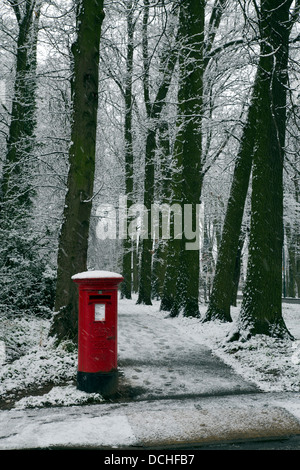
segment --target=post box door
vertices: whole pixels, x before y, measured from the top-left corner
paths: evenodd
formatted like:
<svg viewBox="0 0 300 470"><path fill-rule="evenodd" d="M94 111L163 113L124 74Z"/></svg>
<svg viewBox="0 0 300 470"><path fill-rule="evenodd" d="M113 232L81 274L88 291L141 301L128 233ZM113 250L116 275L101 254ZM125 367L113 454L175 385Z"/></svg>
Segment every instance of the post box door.
<svg viewBox="0 0 300 470"><path fill-rule="evenodd" d="M110 371L117 367L117 303L116 292L101 292L101 294L97 292L88 292L88 306L85 324L83 328L85 332L81 339L85 345L81 350L82 361L80 365L81 369L87 372Z"/></svg>

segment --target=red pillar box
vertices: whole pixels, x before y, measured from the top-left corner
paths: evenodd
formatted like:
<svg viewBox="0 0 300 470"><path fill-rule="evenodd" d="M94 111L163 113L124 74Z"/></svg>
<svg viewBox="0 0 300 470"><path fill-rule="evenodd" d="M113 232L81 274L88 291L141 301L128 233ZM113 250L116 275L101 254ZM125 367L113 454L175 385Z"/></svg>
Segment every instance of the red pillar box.
<svg viewBox="0 0 300 470"><path fill-rule="evenodd" d="M77 389L88 392L98 392L104 394L110 394L117 390L117 326L118 286L123 281L123 277L119 274L106 271L88 271L72 276L72 280L78 284L79 290L78 346L78 358Z"/></svg>

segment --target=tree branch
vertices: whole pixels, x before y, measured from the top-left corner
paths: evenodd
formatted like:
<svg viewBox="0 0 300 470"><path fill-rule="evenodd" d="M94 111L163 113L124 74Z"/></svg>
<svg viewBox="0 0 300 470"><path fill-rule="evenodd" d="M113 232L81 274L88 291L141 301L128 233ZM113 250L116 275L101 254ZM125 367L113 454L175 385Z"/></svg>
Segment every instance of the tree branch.
<svg viewBox="0 0 300 470"><path fill-rule="evenodd" d="M296 0L295 6L293 11L290 17L290 30L291 30L295 23L299 20L300 12L300 0ZM298 39L299 41L299 37L300 35L298 35Z"/></svg>
<svg viewBox="0 0 300 470"><path fill-rule="evenodd" d="M150 66L148 46L148 32L149 10L149 0L144 0L144 11L142 29L143 36L142 37L142 43L143 65L144 67L143 82L144 98L147 115L149 116L151 112L150 98L149 83L149 68Z"/></svg>
<svg viewBox="0 0 300 470"><path fill-rule="evenodd" d="M227 0L215 0L210 19L208 29L208 36L206 41L205 54L209 54L213 46L213 43L218 29L220 24L223 12L227 2Z"/></svg>
<svg viewBox="0 0 300 470"><path fill-rule="evenodd" d="M241 39L232 40L218 47L217 47L208 54L204 59L204 63L205 67L206 67L211 59L216 55L222 51L230 47L235 45L239 45L245 43L245 41L243 38L239 38Z"/></svg>
<svg viewBox="0 0 300 470"><path fill-rule="evenodd" d="M19 25L20 25L21 21L21 14L18 1L16 0L8 0L8 2L11 6L13 9L15 13L16 18Z"/></svg>

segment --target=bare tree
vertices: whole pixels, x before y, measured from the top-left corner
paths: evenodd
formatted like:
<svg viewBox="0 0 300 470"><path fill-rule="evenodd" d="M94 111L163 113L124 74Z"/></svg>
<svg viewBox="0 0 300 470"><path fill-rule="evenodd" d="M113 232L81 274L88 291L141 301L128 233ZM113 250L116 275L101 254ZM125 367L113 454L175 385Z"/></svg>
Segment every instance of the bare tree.
<svg viewBox="0 0 300 470"><path fill-rule="evenodd" d="M159 85L153 99L151 99L150 79L150 56L148 44L148 26L150 10L150 4L149 0L144 0L143 31L143 62L144 66L143 77L143 86L144 96L147 118L147 126L145 152L144 204L148 212L148 224L147 231L142 240L140 273L139 282L139 290L138 303L151 304L152 288L152 265L153 243L151 236L151 226L149 214L154 203L155 185L155 162L156 140L157 133L160 126L159 122L161 115L170 86L174 69L177 62L177 47L172 40L172 35L169 39L168 47L162 52L159 68L161 76ZM172 24L169 33L174 33Z"/></svg>
<svg viewBox="0 0 300 470"><path fill-rule="evenodd" d="M195 220L196 212L200 202L203 180L202 131L203 101L203 77L210 58L213 54L212 50L214 42L227 0L216 0L213 5L207 33L205 38L205 1L180 3L180 40L181 48L179 62L178 106L177 133L174 151L175 168L172 185L172 203L177 204L190 206ZM172 315L176 315L182 310L186 316L199 316L199 276L200 266L199 245L190 250L186 246L190 241L183 232L181 239L171 238L168 244L168 254L164 288L160 309L170 311ZM194 231L199 229L194 223Z"/></svg>
<svg viewBox="0 0 300 470"><path fill-rule="evenodd" d="M74 62L74 73L72 86L73 112L71 135L71 143L69 153L69 170L63 222L61 230L58 251L55 309L57 313L54 317L50 333L59 340L68 338L77 339L78 306L77 292L70 276L87 269L87 259L89 228L93 194L98 103L99 64L101 28L104 17L103 0L79 0L77 7L77 38L72 47Z"/></svg>
<svg viewBox="0 0 300 470"><path fill-rule="evenodd" d="M36 125L36 66L37 60L36 53L38 34L38 24L40 15L41 1L29 0L23 3L13 0L8 1L14 11L18 26L18 34L16 56L16 69L9 131L7 141L7 151L2 173L1 186L1 207L0 212L3 224L4 219L11 220L15 217L20 217L20 207L25 212L23 219L25 221L34 191L30 176L30 162L32 162L32 154L34 146L34 133Z"/></svg>
<svg viewBox="0 0 300 470"><path fill-rule="evenodd" d="M255 146L253 152L253 168L251 210L251 224L247 275L239 321L238 332L231 338L248 337L257 334L264 334L280 337L289 335L282 314L282 261L283 239L283 167L285 155L286 115L288 76L289 36L293 22L291 18L290 11L292 0L262 0L258 13L260 37L260 62L259 77L257 82L256 107L256 129Z"/></svg>

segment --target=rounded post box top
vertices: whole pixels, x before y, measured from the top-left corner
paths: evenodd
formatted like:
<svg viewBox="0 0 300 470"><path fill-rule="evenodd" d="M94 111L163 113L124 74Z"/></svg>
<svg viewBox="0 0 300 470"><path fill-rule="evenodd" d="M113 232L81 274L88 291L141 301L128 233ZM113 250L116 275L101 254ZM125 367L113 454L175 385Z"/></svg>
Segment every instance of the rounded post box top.
<svg viewBox="0 0 300 470"><path fill-rule="evenodd" d="M118 288L118 286L124 279L120 274L108 271L99 271L95 270L93 271L89 271L78 273L72 276L72 280L79 285L80 289L86 290L93 289L112 289L114 290Z"/></svg>
<svg viewBox="0 0 300 470"><path fill-rule="evenodd" d="M108 271L94 270L90 270L92 271L87 271L79 273L76 274L72 276L72 280L87 280L91 279L95 280L100 279L98 280L105 279L117 279L121 281L123 280L123 278L120 274Z"/></svg>

